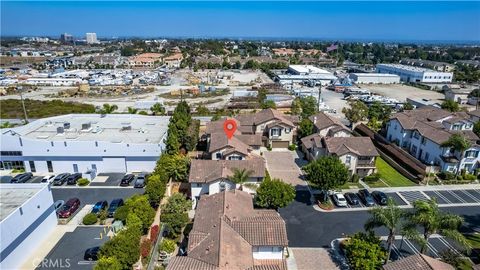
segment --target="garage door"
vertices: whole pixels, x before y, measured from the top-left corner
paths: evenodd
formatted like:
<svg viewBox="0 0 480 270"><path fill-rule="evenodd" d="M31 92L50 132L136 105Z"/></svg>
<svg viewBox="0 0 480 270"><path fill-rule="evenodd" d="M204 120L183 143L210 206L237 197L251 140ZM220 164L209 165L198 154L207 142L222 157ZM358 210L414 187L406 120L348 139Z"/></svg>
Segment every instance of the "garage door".
<svg viewBox="0 0 480 270"><path fill-rule="evenodd" d="M287 141L273 141L272 144L272 148L288 148L289 144L289 142Z"/></svg>
<svg viewBox="0 0 480 270"><path fill-rule="evenodd" d="M126 171L126 165L125 158L103 158L103 164L102 168L100 168L102 173L115 173L113 172L121 173L121 172L125 173Z"/></svg>

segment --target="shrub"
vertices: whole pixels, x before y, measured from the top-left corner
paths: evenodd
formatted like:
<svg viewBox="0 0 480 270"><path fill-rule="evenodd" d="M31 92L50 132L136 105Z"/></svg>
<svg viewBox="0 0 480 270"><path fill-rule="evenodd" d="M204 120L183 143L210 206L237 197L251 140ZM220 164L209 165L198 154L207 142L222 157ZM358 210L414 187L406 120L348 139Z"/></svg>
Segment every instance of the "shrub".
<svg viewBox="0 0 480 270"><path fill-rule="evenodd" d="M364 179L365 182L375 182L379 180L380 178L378 174L376 173L372 174L368 176L365 176Z"/></svg>
<svg viewBox="0 0 480 270"><path fill-rule="evenodd" d="M437 174L438 177L443 180L451 180L455 179L455 174L454 174L450 172L441 172Z"/></svg>
<svg viewBox="0 0 480 270"><path fill-rule="evenodd" d="M90 182L89 180L85 178L82 178L78 180L77 183L78 186L87 186Z"/></svg>
<svg viewBox="0 0 480 270"><path fill-rule="evenodd" d="M271 146L267 146L267 149L268 151L272 151L272 147Z"/></svg>
<svg viewBox="0 0 480 270"><path fill-rule="evenodd" d="M294 151L296 149L296 145L294 144L290 144L288 147L288 148L290 151Z"/></svg>
<svg viewBox="0 0 480 270"><path fill-rule="evenodd" d="M140 252L142 257L145 258L148 256L149 256L151 248L152 243L150 239L146 238L141 242L140 248Z"/></svg>
<svg viewBox="0 0 480 270"><path fill-rule="evenodd" d="M141 115L148 115L148 112L141 110L143 111L139 111L138 114Z"/></svg>
<svg viewBox="0 0 480 270"><path fill-rule="evenodd" d="M472 181L476 179L477 177L473 174L465 174L463 178L466 180L468 180Z"/></svg>
<svg viewBox="0 0 480 270"><path fill-rule="evenodd" d="M360 179L360 178L357 174L353 174L351 177L350 181L354 183L358 183Z"/></svg>
<svg viewBox="0 0 480 270"><path fill-rule="evenodd" d="M106 210L101 210L98 214L98 218L102 221L106 220L108 217L108 211Z"/></svg>
<svg viewBox="0 0 480 270"><path fill-rule="evenodd" d="M96 223L97 221L97 215L93 213L88 213L90 214L85 215L82 222L83 222L84 225L91 225Z"/></svg>
<svg viewBox="0 0 480 270"><path fill-rule="evenodd" d="M14 169L13 168L12 173L24 173L25 171L25 169Z"/></svg>
<svg viewBox="0 0 480 270"><path fill-rule="evenodd" d="M295 188L290 184L284 182L279 179L275 179L271 180L264 180L260 185L257 190L257 194L255 200L256 205L261 207L266 208L276 209L284 207L290 204L294 200L295 196Z"/></svg>
<svg viewBox="0 0 480 270"><path fill-rule="evenodd" d="M457 180L463 180L463 176L462 175L458 175L457 178Z"/></svg>
<svg viewBox="0 0 480 270"><path fill-rule="evenodd" d="M153 243L155 243L158 237L159 229L159 225L153 225L150 230L150 238Z"/></svg>
<svg viewBox="0 0 480 270"><path fill-rule="evenodd" d="M127 216L129 211L128 212L128 207L124 205L125 206L118 207L114 214L114 218L115 220L119 220L123 222L125 224Z"/></svg>
<svg viewBox="0 0 480 270"><path fill-rule="evenodd" d="M162 251L167 253L170 254L174 252L176 247L176 242L173 240L167 239L163 239L159 246L159 251Z"/></svg>

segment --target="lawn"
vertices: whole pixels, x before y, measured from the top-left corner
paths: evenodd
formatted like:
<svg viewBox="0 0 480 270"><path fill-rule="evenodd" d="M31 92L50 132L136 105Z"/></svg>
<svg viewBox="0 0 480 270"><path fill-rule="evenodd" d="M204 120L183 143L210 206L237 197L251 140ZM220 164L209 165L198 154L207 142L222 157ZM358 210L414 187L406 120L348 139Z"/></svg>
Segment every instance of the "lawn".
<svg viewBox="0 0 480 270"><path fill-rule="evenodd" d="M376 160L376 165L377 171L380 177L388 186L395 187L409 186L413 186L418 185L405 177L392 167L384 160L380 157L379 156Z"/></svg>
<svg viewBox="0 0 480 270"><path fill-rule="evenodd" d="M474 234L466 234L465 236L472 247L474 249L480 249L480 234L478 233Z"/></svg>
<svg viewBox="0 0 480 270"><path fill-rule="evenodd" d="M345 189L356 188L354 189L359 188L363 188L363 186L358 183L348 182L346 182L346 183L339 187L339 189Z"/></svg>
<svg viewBox="0 0 480 270"><path fill-rule="evenodd" d="M74 102L65 102L61 100L57 100L41 101L37 100L25 99L25 105L27 112L27 116L30 118L40 118L73 113L95 113L95 107L90 104L85 104ZM1 114L0 118L23 118L24 116L21 100L11 99L1 100L0 102Z"/></svg>

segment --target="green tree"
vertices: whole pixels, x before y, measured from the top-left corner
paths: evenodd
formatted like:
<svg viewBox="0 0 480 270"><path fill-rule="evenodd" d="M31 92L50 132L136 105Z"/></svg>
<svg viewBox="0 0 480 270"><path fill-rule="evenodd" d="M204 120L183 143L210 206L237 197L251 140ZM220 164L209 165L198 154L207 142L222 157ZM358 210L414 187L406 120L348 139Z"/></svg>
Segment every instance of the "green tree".
<svg viewBox="0 0 480 270"><path fill-rule="evenodd" d="M465 151L471 147L472 143L464 136L460 134L452 134L449 139L441 144L442 147L448 147L452 149L456 152L459 152L460 156L460 161L463 160ZM460 168L461 162L458 162L456 172L457 176L460 172Z"/></svg>
<svg viewBox="0 0 480 270"><path fill-rule="evenodd" d="M324 192L324 200L326 200L327 191L337 188L342 185L350 178L348 169L337 157L331 156L327 156L314 160L307 165L303 167L306 175L306 180Z"/></svg>
<svg viewBox="0 0 480 270"><path fill-rule="evenodd" d="M428 250L428 241L432 234L438 234L443 236L456 242L459 246L464 247L469 253L471 247L468 241L458 230L463 222L463 218L454 214L441 212L435 199L427 201L418 200L413 203L413 212L409 212L407 215L407 220L402 233L408 238L418 243L421 247L421 253L426 254ZM417 231L417 227L421 228L422 232Z"/></svg>
<svg viewBox="0 0 480 270"><path fill-rule="evenodd" d="M166 153L170 155L174 155L178 153L181 146L178 136L178 132L175 126L173 124L168 130L168 134L166 139L165 141L166 149Z"/></svg>
<svg viewBox="0 0 480 270"><path fill-rule="evenodd" d="M299 139L310 135L314 133L314 125L312 121L307 118L303 118L305 119L302 119L299 125L298 132Z"/></svg>
<svg viewBox="0 0 480 270"><path fill-rule="evenodd" d="M406 101L403 105L403 110L413 110L414 108L415 107L411 104L407 102Z"/></svg>
<svg viewBox="0 0 480 270"><path fill-rule="evenodd" d="M166 114L166 110L164 106L160 103L156 103L152 106L151 106L150 110L152 111L154 115L164 115Z"/></svg>
<svg viewBox="0 0 480 270"><path fill-rule="evenodd" d="M368 114L368 108L363 102L357 100L353 101L349 101L349 108L345 107L341 110L345 115L346 118L351 122L352 126L356 123L362 121L363 121L367 118Z"/></svg>
<svg viewBox="0 0 480 270"><path fill-rule="evenodd" d="M142 224L142 228L144 231L148 229L152 223L155 215L155 210L152 208L146 195L136 194L126 200L125 203L129 210L129 214L135 214L140 219ZM127 225L128 223L128 214L127 216Z"/></svg>
<svg viewBox="0 0 480 270"><path fill-rule="evenodd" d="M165 223L169 230L170 238L176 238L181 232L183 227L187 224L189 220L187 211L191 209L192 206L191 201L187 200L185 196L181 193L177 193L169 197L165 205L162 210L161 217L161 221Z"/></svg>
<svg viewBox="0 0 480 270"><path fill-rule="evenodd" d="M119 220L123 222L125 225L126 220L129 210L127 206L123 205L123 206L118 207L114 214L114 218L115 220Z"/></svg>
<svg viewBox="0 0 480 270"><path fill-rule="evenodd" d="M294 200L295 196L295 188L290 184L286 183L279 179L275 179L271 180L267 179L264 179L256 191L256 195L255 199L256 205L265 208L276 209L284 207L290 204Z"/></svg>
<svg viewBox="0 0 480 270"><path fill-rule="evenodd" d="M167 154L168 155L162 155L161 163L167 177L172 179L174 181L186 182L188 180L189 166L189 158L180 154L175 154L171 155Z"/></svg>
<svg viewBox="0 0 480 270"><path fill-rule="evenodd" d="M254 172L251 170L234 168L233 171L234 174L230 177L228 178L236 184L238 184L240 185L239 189L242 190L243 190L243 186L248 180L252 174Z"/></svg>
<svg viewBox="0 0 480 270"><path fill-rule="evenodd" d="M97 262L94 267L94 270L122 270L122 266L115 257L101 257Z"/></svg>
<svg viewBox="0 0 480 270"><path fill-rule="evenodd" d="M478 136L480 136L480 121L478 121L474 124L473 128L473 132Z"/></svg>
<svg viewBox="0 0 480 270"><path fill-rule="evenodd" d="M374 131L377 131L381 129L381 127L382 123L377 120L377 118L373 117L372 119L371 117L367 123L367 126Z"/></svg>
<svg viewBox="0 0 480 270"><path fill-rule="evenodd" d="M377 101L373 103L372 103L368 109L368 118L370 119L374 118L382 122L388 120L392 111L392 109L390 106L384 105Z"/></svg>
<svg viewBox="0 0 480 270"><path fill-rule="evenodd" d="M272 100L264 100L264 101L261 106L262 109L267 109L271 108L272 109L276 109L276 105L274 101Z"/></svg>
<svg viewBox="0 0 480 270"><path fill-rule="evenodd" d="M138 261L140 253L140 241L141 231L134 226L121 231L113 238L109 240L101 247L100 252L100 258L109 257L115 257L120 265L121 265L121 269L130 269L133 264Z"/></svg>
<svg viewBox="0 0 480 270"><path fill-rule="evenodd" d="M460 109L460 107L458 103L452 100L446 100L441 104L441 108L447 110L451 112L458 112Z"/></svg>
<svg viewBox="0 0 480 270"><path fill-rule="evenodd" d="M101 110L100 111L101 114L110 114L114 112L114 111L118 109L118 106L114 104L113 105L106 103L107 104L103 104L103 106Z"/></svg>
<svg viewBox="0 0 480 270"><path fill-rule="evenodd" d="M371 217L367 221L364 228L368 231L371 231L375 228L380 227L384 227L388 230L387 247L387 255L385 259L385 263L387 263L390 257L391 252L395 239L396 231L398 226L405 215L405 211L396 205L392 198L388 198L388 202L386 207L381 207L377 206L370 210L369 211Z"/></svg>
<svg viewBox="0 0 480 270"><path fill-rule="evenodd" d="M291 114L294 115L299 115L303 112L302 111L301 101L299 97L297 97L292 101L291 110Z"/></svg>
<svg viewBox="0 0 480 270"><path fill-rule="evenodd" d="M0 128L10 128L15 126L7 121L6 122L2 122L0 126Z"/></svg>
<svg viewBox="0 0 480 270"><path fill-rule="evenodd" d="M131 114L136 114L138 111L138 109L131 107L126 108L128 109L128 113Z"/></svg>
<svg viewBox="0 0 480 270"><path fill-rule="evenodd" d="M381 245L381 240L377 237L371 232L367 234L361 232L353 235L353 236L346 240L345 247L345 251L347 260L351 269L356 270L371 270L380 269L387 255L385 250Z"/></svg>
<svg viewBox="0 0 480 270"><path fill-rule="evenodd" d="M300 98L300 100L302 111L301 115L304 119L309 117L313 115L318 112L318 106L317 101L314 97L310 96L308 96L306 97Z"/></svg>
<svg viewBox="0 0 480 270"><path fill-rule="evenodd" d="M196 110L197 115L203 116L207 116L210 115L210 111L209 110L206 106L202 105L198 105L197 109Z"/></svg>
<svg viewBox="0 0 480 270"><path fill-rule="evenodd" d="M158 206L163 198L166 191L166 181L167 183L168 179L166 176L158 174L153 174L149 176L148 181L145 188L145 196L146 194L151 205Z"/></svg>

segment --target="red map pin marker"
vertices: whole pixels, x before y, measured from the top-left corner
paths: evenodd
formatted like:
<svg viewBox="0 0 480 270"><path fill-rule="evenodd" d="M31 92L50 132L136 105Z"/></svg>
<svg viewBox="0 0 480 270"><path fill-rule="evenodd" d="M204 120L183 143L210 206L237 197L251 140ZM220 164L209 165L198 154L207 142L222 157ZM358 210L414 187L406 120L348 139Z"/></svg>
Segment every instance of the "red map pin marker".
<svg viewBox="0 0 480 270"><path fill-rule="evenodd" d="M237 128L237 124L235 120L231 119L226 119L223 126L225 134L226 134L228 139L231 139L233 136Z"/></svg>

